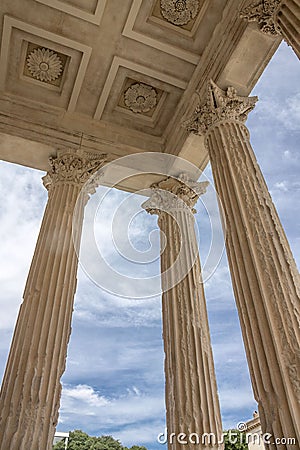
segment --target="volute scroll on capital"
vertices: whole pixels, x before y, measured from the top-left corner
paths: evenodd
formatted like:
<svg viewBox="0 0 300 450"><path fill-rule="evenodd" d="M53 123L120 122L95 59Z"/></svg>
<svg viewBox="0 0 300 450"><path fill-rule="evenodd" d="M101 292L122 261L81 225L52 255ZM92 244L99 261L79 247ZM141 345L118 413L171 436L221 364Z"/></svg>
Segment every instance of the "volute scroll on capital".
<svg viewBox="0 0 300 450"><path fill-rule="evenodd" d="M253 110L258 99L256 96L250 97L238 96L236 89L232 87L228 87L226 91L220 88L211 80L208 82L208 89L206 102L203 104L199 104L190 118L183 122L182 126L188 131L197 135L205 135L209 129L221 122L230 121L245 123L246 120L249 113Z"/></svg>
<svg viewBox="0 0 300 450"><path fill-rule="evenodd" d="M96 173L107 161L107 155L88 152L81 150L73 151L75 150L59 150L56 157L50 157L49 161L51 168L43 179L44 186L49 190L58 183L68 183L80 186L81 187L91 179L91 192L92 194L96 183L93 179Z"/></svg>
<svg viewBox="0 0 300 450"><path fill-rule="evenodd" d="M204 194L209 183L207 182L197 182L189 180L184 174L177 178L169 177L162 181L151 186L152 194L148 200L141 205L148 213L160 215L163 213L171 213L175 211L185 211L191 213L195 213L194 205L195 205L200 195Z"/></svg>

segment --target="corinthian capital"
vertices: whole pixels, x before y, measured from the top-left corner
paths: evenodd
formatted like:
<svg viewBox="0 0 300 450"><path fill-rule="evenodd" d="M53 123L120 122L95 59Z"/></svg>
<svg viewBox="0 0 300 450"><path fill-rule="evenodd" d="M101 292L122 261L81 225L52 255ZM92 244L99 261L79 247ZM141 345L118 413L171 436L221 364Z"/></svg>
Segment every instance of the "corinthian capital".
<svg viewBox="0 0 300 450"><path fill-rule="evenodd" d="M158 183L156 183L151 186L152 190L152 194L148 200L141 205L148 213L160 215L162 212L171 213L177 210L185 211L194 213L197 211L193 208L201 194L204 194L209 183L207 182L196 182L188 180L183 174L177 179L170 177Z"/></svg>
<svg viewBox="0 0 300 450"><path fill-rule="evenodd" d="M259 27L262 32L269 35L273 35L280 34L280 27L276 24L275 15L280 5L281 0L255 0L253 3L253 1L247 6L241 9L240 13L240 17L249 21L250 22L258 22Z"/></svg>
<svg viewBox="0 0 300 450"><path fill-rule="evenodd" d="M49 161L51 168L43 179L44 185L48 189L58 183L58 182L75 184L81 186L85 184L89 179L93 175L103 166L107 159L107 155L88 152L78 150L80 151L67 150L69 151L57 151L57 157L50 157Z"/></svg>
<svg viewBox="0 0 300 450"><path fill-rule="evenodd" d="M208 93L206 103L202 105L198 105L192 117L184 122L183 125L188 131L198 135L202 135L206 133L208 129L217 123L226 120L245 122L249 112L253 109L258 98L256 97L246 97L238 96L236 90L232 87L228 87L226 91L220 89L211 79L208 85Z"/></svg>

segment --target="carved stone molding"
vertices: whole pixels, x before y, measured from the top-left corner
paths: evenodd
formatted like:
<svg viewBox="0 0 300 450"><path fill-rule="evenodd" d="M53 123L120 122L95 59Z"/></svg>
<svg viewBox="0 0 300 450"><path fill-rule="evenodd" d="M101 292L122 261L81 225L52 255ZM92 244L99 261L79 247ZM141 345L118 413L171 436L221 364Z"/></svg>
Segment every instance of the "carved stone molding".
<svg viewBox="0 0 300 450"><path fill-rule="evenodd" d="M124 100L125 104L129 109L135 113L147 113L157 105L157 92L152 86L141 83L135 83L130 86L124 93Z"/></svg>
<svg viewBox="0 0 300 450"><path fill-rule="evenodd" d="M258 98L256 96L250 97L244 97L237 95L236 89L232 87L228 87L226 91L220 89L211 79L208 85L207 102L203 105L199 105L190 119L186 120L183 125L188 131L198 135L202 135L206 133L209 128L222 121L238 121L243 123L245 122L250 111L252 111Z"/></svg>
<svg viewBox="0 0 300 450"><path fill-rule="evenodd" d="M95 0L91 2L86 0L82 2L75 1L71 0L35 0L40 3L48 6L66 14L72 16L76 17L81 20L86 21L92 24L100 25L107 1L108 0Z"/></svg>
<svg viewBox="0 0 300 450"><path fill-rule="evenodd" d="M196 17L199 11L199 0L160 0L160 7L162 16L169 22L175 25L180 26L185 25L189 22Z"/></svg>
<svg viewBox="0 0 300 450"><path fill-rule="evenodd" d="M240 12L240 17L249 21L250 22L258 22L259 27L262 32L269 35L273 35L280 34L280 28L276 22L275 17L276 12L281 4L281 0L257 0L252 2L247 6L243 8Z"/></svg>
<svg viewBox="0 0 300 450"><path fill-rule="evenodd" d="M85 184L104 164L107 160L107 154L99 154L82 151L75 152L70 150L68 151L59 151L57 157L50 157L49 160L51 167L51 169L43 179L44 185L48 190L57 183L61 182L66 183L71 183L79 185Z"/></svg>
<svg viewBox="0 0 300 450"><path fill-rule="evenodd" d="M29 71L32 77L43 82L50 82L55 80L62 76L63 68L63 63L61 59L58 54L53 51L49 49L43 48L37 48L31 51L27 57L26 62Z"/></svg>
<svg viewBox="0 0 300 450"><path fill-rule="evenodd" d="M156 183L151 186L153 193L147 201L143 203L142 207L149 213L159 215L165 212L167 213L176 210L185 210L194 213L197 211L193 208L199 197L206 192L207 187L209 183L207 182L196 182L188 180L183 174L177 179L170 177L158 183Z"/></svg>

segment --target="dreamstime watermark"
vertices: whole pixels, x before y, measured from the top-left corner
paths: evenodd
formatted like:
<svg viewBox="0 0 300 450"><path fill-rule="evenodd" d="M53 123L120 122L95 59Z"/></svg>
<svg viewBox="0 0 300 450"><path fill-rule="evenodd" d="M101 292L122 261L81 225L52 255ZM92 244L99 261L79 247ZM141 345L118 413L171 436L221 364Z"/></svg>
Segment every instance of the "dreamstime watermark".
<svg viewBox="0 0 300 450"><path fill-rule="evenodd" d="M292 445L296 445L297 441L295 437L273 437L270 433L246 432L247 426L245 423L245 427L242 431L239 427L238 430L229 430L222 433L220 437L213 433L205 433L201 434L195 433L188 433L181 432L177 434L173 433L168 434L167 429L162 433L158 434L157 439L157 443L164 445L168 443L171 445L177 442L178 444L185 445L196 445L215 446L219 444L223 444L225 441L233 445L238 444L269 445L273 444Z"/></svg>
<svg viewBox="0 0 300 450"><path fill-rule="evenodd" d="M198 178L206 187L208 179L195 165L174 155L150 152L131 155L110 162L93 175L83 188L77 202L73 221L74 241L77 239L78 223L77 219L86 197L90 196L85 208L80 251L78 253L79 263L85 272L94 283L106 291L116 296L133 299L153 298L175 286L187 275L194 264L198 254L198 244L192 245L186 230L175 211L160 204L159 213L165 212L172 216L180 231L179 251L173 263L160 273L158 261L169 239L157 227L150 230L145 219L146 213L141 205L149 198L155 200L154 189L149 187L152 183L172 178L177 181L183 189L190 190L195 197L198 195L196 187ZM204 208L204 219L209 225L205 238L209 242L207 256L202 265L202 283L210 278L216 269L224 251L224 241L222 227L225 228L224 216L220 221L214 189L210 183L205 194L199 198ZM166 203L179 202L180 209L192 217L193 213L182 197L177 198L172 192L164 190L163 194L168 197ZM133 183L135 186L134 193L123 196L115 188L130 190ZM136 248L135 241L137 233L143 245ZM199 236L197 221L195 221L195 234ZM161 279L167 280L162 288ZM99 185L95 192L94 185ZM156 187L156 192L162 190ZM144 225L144 232L140 232ZM89 194L94 189L93 195Z"/></svg>

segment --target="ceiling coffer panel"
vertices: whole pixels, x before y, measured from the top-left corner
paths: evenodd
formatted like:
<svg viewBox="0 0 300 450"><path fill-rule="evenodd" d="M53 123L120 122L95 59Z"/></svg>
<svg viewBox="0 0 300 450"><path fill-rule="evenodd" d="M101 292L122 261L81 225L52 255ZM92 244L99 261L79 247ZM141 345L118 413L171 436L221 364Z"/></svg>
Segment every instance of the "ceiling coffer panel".
<svg viewBox="0 0 300 450"><path fill-rule="evenodd" d="M62 108L70 112L74 112L91 54L91 48L74 41L44 30L9 16L5 16L0 61L0 86L2 90L28 100L42 102L50 106Z"/></svg>
<svg viewBox="0 0 300 450"><path fill-rule="evenodd" d="M107 0L35 0L37 2L58 10L59 11L78 18L96 25L100 25L105 8Z"/></svg>
<svg viewBox="0 0 300 450"><path fill-rule="evenodd" d="M177 78L125 59L118 57L114 57L105 85L101 93L97 108L94 117L97 120L103 120L149 133L157 136L162 135L165 128L168 124L171 113L178 103L187 85L187 83Z"/></svg>

